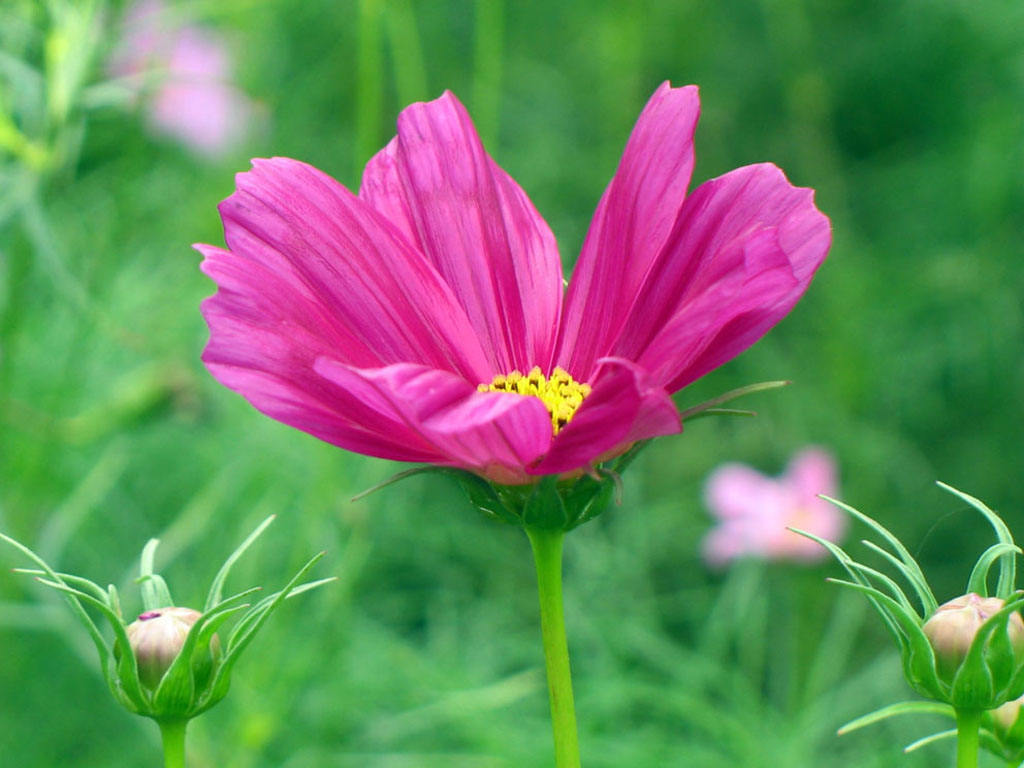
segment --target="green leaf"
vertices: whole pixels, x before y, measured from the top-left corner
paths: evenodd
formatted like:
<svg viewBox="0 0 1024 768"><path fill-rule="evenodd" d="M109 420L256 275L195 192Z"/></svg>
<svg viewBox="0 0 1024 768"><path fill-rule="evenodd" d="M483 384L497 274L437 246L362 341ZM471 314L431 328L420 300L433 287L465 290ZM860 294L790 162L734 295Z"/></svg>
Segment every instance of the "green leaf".
<svg viewBox="0 0 1024 768"><path fill-rule="evenodd" d="M866 524L882 536L893 548L906 568L912 585L922 602L923 616L929 616L937 610L938 604L918 564L898 538L876 521L852 507L840 501L824 495L819 497L833 504Z"/></svg>
<svg viewBox="0 0 1024 768"><path fill-rule="evenodd" d="M942 482L938 482L939 487L957 496L983 514L993 527L1000 543L1014 545L1013 539L1008 527L996 513L978 499ZM996 596L1005 601L1015 588L1016 552L1011 551L1000 558L1000 575L997 583Z"/></svg>
<svg viewBox="0 0 1024 768"><path fill-rule="evenodd" d="M913 742L904 748L904 753L909 753L929 744L942 740L955 737L957 734L957 729L952 729L933 734Z"/></svg>
<svg viewBox="0 0 1024 768"><path fill-rule="evenodd" d="M208 594L203 611L205 613L209 611L216 605L221 602L224 584L233 566L244 553L274 520L277 515L270 515L231 553L215 576Z"/></svg>
<svg viewBox="0 0 1024 768"><path fill-rule="evenodd" d="M847 723L838 729L837 734L841 736L872 724L897 716L909 714L940 714L955 719L955 712L952 706L947 704L933 701L909 701L889 705Z"/></svg>
<svg viewBox="0 0 1024 768"><path fill-rule="evenodd" d="M1014 545L1001 542L993 545L984 552L975 565L970 576L966 591L968 593L974 593L984 597L988 597L988 575L993 563L1004 554L1011 553L1020 554L1021 550Z"/></svg>

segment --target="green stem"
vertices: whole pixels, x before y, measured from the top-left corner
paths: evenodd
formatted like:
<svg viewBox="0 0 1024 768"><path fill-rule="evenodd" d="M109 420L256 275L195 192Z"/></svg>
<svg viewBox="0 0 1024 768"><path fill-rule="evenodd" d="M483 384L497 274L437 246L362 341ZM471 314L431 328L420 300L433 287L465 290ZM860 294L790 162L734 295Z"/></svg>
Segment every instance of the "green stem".
<svg viewBox="0 0 1024 768"><path fill-rule="evenodd" d="M579 768L580 760L570 666L562 600L562 559L563 531L534 528L525 528L531 544L537 574L543 643L549 690L556 768Z"/></svg>
<svg viewBox="0 0 1024 768"><path fill-rule="evenodd" d="M979 732L982 713L978 710L966 710L956 709L957 735L957 757L956 768L978 768L979 754Z"/></svg>
<svg viewBox="0 0 1024 768"><path fill-rule="evenodd" d="M158 722L161 732L164 755L165 768L185 768L185 736L188 720L169 720Z"/></svg>

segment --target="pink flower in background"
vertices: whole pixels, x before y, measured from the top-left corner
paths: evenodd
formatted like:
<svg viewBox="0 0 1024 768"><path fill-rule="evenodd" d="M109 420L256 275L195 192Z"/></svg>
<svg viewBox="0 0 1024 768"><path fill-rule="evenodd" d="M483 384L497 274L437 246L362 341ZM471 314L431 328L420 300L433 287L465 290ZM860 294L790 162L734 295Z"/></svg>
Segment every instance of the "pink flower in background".
<svg viewBox="0 0 1024 768"><path fill-rule="evenodd" d="M232 83L231 59L223 39L213 31L194 24L183 23L179 16L171 12L158 0L144 0L131 7L124 17L120 41L111 61L111 70L116 76L133 79L140 89L152 90L145 102L147 120L154 131L179 141L205 155L222 154L241 139L254 112L252 104Z"/></svg>
<svg viewBox="0 0 1024 768"><path fill-rule="evenodd" d="M349 450L384 458L464 468L506 485L533 482L537 475L574 472L622 452L635 441L681 431L680 417L669 395L741 353L786 315L803 293L830 246L830 223L813 205L813 190L793 187L776 166L749 165L707 182L686 195L694 163L693 136L700 110L696 86L672 89L666 82L655 92L636 123L619 165L595 213L566 296L555 238L522 189L487 154L463 105L451 94L406 108L398 117L398 135L367 164L358 196L315 168L291 159L253 160L253 170L237 175L237 190L220 205L228 250L202 244L203 269L219 287L202 305L212 335L202 357L213 376L271 417Z"/></svg>
<svg viewBox="0 0 1024 768"><path fill-rule="evenodd" d="M711 474L705 485L705 503L719 523L705 538L703 544L704 558L712 565L719 566L743 556L755 556L771 560L817 561L828 556L827 551L814 541L789 531L787 527L797 528L835 542L843 536L847 520L837 508L817 497L819 493L833 497L837 496L837 473L834 457L821 448L809 448L795 454L782 476L770 478L745 465L734 463L722 465Z"/></svg>

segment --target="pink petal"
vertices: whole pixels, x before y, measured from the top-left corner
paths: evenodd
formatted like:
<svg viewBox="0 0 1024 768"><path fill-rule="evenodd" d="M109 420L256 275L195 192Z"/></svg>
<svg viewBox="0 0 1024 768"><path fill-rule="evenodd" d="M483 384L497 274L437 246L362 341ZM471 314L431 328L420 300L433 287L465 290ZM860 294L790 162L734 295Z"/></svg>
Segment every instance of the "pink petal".
<svg viewBox="0 0 1024 768"><path fill-rule="evenodd" d="M746 465L737 463L728 463L717 468L707 479L704 490L704 502L713 515L721 519L740 518L756 516L758 512L771 504L774 491L774 481Z"/></svg>
<svg viewBox="0 0 1024 768"><path fill-rule="evenodd" d="M375 416L359 401L323 379L312 369L316 358L345 344L334 325L323 321L322 309L305 297L298 288L261 264L241 259L227 251L210 246L196 246L204 255L203 270L218 283L219 292L202 303L202 311L212 333L202 359L216 380L242 395L261 412L325 441L364 454L403 461L432 461L437 455L430 446L420 444Z"/></svg>
<svg viewBox="0 0 1024 768"><path fill-rule="evenodd" d="M238 264L235 290L251 294L234 302L262 308L262 323L282 327L299 323L312 335L319 335L332 357L359 367L375 367L400 362L412 362L457 372L473 381L489 380L490 369L480 343L451 291L433 268L377 212L324 173L292 159L253 160L253 170L237 175L237 190L220 205L229 251ZM254 278L246 282L243 273L250 269ZM263 294L278 292L278 297Z"/></svg>
<svg viewBox="0 0 1024 768"><path fill-rule="evenodd" d="M486 340L491 374L526 371L536 364L548 370L561 306L562 273L554 236L520 187L487 154L463 105L448 91L435 101L410 105L398 118L398 136L371 160L365 171L360 196L387 218L427 256L457 296L479 338Z"/></svg>
<svg viewBox="0 0 1024 768"><path fill-rule="evenodd" d="M438 456L434 463L465 468L501 482L525 482L529 480L522 469L547 451L552 437L550 416L539 399L506 393L478 392L475 387L454 374L417 365L400 364L372 370L355 368L326 357L316 360L315 371L325 379L340 387L400 433L411 437L417 445L429 446Z"/></svg>
<svg viewBox="0 0 1024 768"><path fill-rule="evenodd" d="M638 361L672 393L745 350L787 314L803 293L829 249L831 238L829 220L813 206L813 190L793 187L776 166L766 164L743 167L700 186L685 202L672 233L637 298L637 310L628 318L613 353Z"/></svg>
<svg viewBox="0 0 1024 768"><path fill-rule="evenodd" d="M785 477L797 493L804 498L813 500L820 494L834 497L837 493L837 470L835 458L827 451L821 448L805 448L792 458L786 470ZM829 508L834 509L832 505L826 502L821 502Z"/></svg>
<svg viewBox="0 0 1024 768"><path fill-rule="evenodd" d="M617 170L597 208L570 283L560 340L559 363L577 378L588 381L599 359L612 353L624 321L635 306L642 313L643 305L637 303L638 291L670 233L685 198L694 163L693 136L699 114L699 100L696 86L674 89L666 82L655 92L637 120Z"/></svg>
<svg viewBox="0 0 1024 768"><path fill-rule="evenodd" d="M528 470L531 474L549 474L567 472L585 467L607 455L620 453L635 441L679 432L681 428L678 412L668 395L639 367L627 360L605 359L592 385L592 390L567 426L560 431L543 461Z"/></svg>

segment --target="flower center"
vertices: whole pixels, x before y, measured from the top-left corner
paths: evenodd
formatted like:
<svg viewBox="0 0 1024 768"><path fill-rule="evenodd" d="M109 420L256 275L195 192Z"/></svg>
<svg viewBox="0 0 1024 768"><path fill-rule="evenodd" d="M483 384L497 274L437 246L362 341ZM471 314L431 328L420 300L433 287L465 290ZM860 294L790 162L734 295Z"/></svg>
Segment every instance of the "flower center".
<svg viewBox="0 0 1024 768"><path fill-rule="evenodd" d="M490 384L480 384L477 389L482 392L507 392L536 397L542 401L550 415L554 434L558 433L571 419L583 401L592 392L589 384L576 382L571 375L560 367L556 367L549 377L545 377L539 366L534 366L527 375L515 370L506 375L497 375Z"/></svg>

